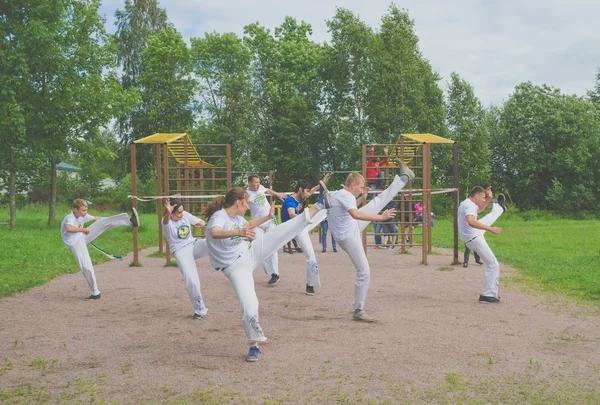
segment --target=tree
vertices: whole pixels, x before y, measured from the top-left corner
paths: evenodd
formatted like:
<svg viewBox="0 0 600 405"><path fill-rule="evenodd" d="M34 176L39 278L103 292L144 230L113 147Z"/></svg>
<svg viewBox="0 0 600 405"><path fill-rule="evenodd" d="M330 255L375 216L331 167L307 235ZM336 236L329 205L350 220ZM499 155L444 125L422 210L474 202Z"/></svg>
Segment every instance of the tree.
<svg viewBox="0 0 600 405"><path fill-rule="evenodd" d="M360 167L361 155L361 149L356 146L369 142L369 135L365 107L367 95L367 80L371 70L371 62L369 55L374 35L373 30L350 11L342 8L338 8L334 17L327 21L328 31L331 35L331 44L324 44L323 68L321 73L324 82L325 106L326 119L322 123L322 135L326 141L326 154L324 159L332 170L356 170Z"/></svg>
<svg viewBox="0 0 600 405"><path fill-rule="evenodd" d="M195 115L198 108L194 98L197 83L191 76L192 71L189 50L180 34L172 28L168 28L148 38L148 46L142 53L142 70L138 79L142 89L141 96L141 106L144 113L144 124L146 128L146 133L163 132L187 132L193 127Z"/></svg>
<svg viewBox="0 0 600 405"><path fill-rule="evenodd" d="M142 52L147 48L149 37L173 25L169 23L166 11L158 6L157 0L126 0L124 9L116 11L115 15L117 30L113 38L117 48L116 55L117 63L122 72L120 82L125 90L143 90L138 80L143 70ZM147 115L142 106L138 105L131 109L125 109L118 114L117 125L117 132L122 143L127 145L135 140L151 135L148 131ZM137 153L138 172L141 177L148 177L152 171L154 159L150 148L141 148ZM123 149L119 159L129 161L129 149ZM127 170L120 174L125 175Z"/></svg>
<svg viewBox="0 0 600 405"><path fill-rule="evenodd" d="M587 91L587 96L591 102L595 104L596 106L600 107L600 67L598 67L596 75L596 81L593 89Z"/></svg>
<svg viewBox="0 0 600 405"><path fill-rule="evenodd" d="M512 196L512 200L521 208L548 208L564 211L575 211L597 207L599 202L600 154L600 118L593 104L579 97L564 95L557 89L546 85L536 86L529 82L519 84L504 106L500 115L498 136L492 140L492 171L493 175Z"/></svg>
<svg viewBox="0 0 600 405"><path fill-rule="evenodd" d="M449 138L457 142L459 150L459 189L465 196L474 185L489 185L491 178L491 152L489 147L490 139L486 126L485 113L479 100L474 94L473 87L455 72L451 72L451 82L447 86L447 116L446 120L449 131ZM447 172L449 179L452 173ZM451 168L451 163L446 167Z"/></svg>
<svg viewBox="0 0 600 405"><path fill-rule="evenodd" d="M198 131L203 143L226 143L232 146L232 166L252 170L253 161L247 152L253 143L256 136L256 121L253 114L250 68L251 52L243 43L241 38L232 33L219 34L215 33L207 33L203 39L191 38L191 56L194 73L199 77L201 85L200 97L203 101L203 116L204 120Z"/></svg>
<svg viewBox="0 0 600 405"><path fill-rule="evenodd" d="M318 124L322 118L322 83L319 73L323 53L321 47L309 40L312 30L311 26L303 22L299 24L292 17L286 17L284 23L275 29L274 35L257 24L246 25L244 42L252 52L254 56L251 63L253 80L252 90L258 129L256 137L250 153L258 167L273 169L276 173L276 187L287 187L299 178L311 172L313 178L308 180L316 180L323 156L320 151L324 149L324 143L318 132Z"/></svg>

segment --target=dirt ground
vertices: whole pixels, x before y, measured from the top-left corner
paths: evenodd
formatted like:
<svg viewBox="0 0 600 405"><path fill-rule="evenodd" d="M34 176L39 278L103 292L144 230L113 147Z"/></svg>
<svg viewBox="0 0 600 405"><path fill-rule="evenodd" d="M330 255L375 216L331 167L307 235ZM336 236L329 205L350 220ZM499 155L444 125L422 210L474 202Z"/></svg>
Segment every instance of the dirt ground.
<svg viewBox="0 0 600 405"><path fill-rule="evenodd" d="M83 300L90 293L82 274L65 275L46 285L0 301L0 402L11 403L312 403L517 403L600 403L600 317L596 309L544 294L525 293L522 286L509 281L515 271L501 264L501 305L477 304L483 278L483 267L473 263L468 269L451 265L451 251L439 250L429 257L429 266L420 265L420 249L402 256L394 249L368 251L372 275L366 310L379 321L371 325L353 321L349 304L353 295L354 269L344 251L323 253L313 235L322 283L315 296L306 296L304 255L280 253L280 283L270 287L261 266L254 273L260 305L260 322L270 342L262 345L258 363L245 362L247 347L238 302L226 277L209 267L207 259L198 261L202 292L210 313L204 320L191 320L192 310L179 269L164 266L164 259L145 257L156 249L145 250L141 256L143 267L127 267L132 256L95 267L103 299L91 302Z"/></svg>

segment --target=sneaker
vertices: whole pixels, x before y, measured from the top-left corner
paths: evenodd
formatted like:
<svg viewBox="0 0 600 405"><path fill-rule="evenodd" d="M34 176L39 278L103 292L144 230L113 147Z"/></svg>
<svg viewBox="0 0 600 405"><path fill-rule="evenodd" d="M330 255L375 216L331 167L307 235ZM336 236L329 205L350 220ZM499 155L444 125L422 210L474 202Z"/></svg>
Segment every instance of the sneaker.
<svg viewBox="0 0 600 405"><path fill-rule="evenodd" d="M372 317L362 309L360 309L353 312L353 319L358 321L367 322L374 322L377 320L376 319Z"/></svg>
<svg viewBox="0 0 600 405"><path fill-rule="evenodd" d="M277 274L273 273L269 281L268 282L269 285L273 285L277 283L279 280L280 276Z"/></svg>
<svg viewBox="0 0 600 405"><path fill-rule="evenodd" d="M463 262L462 268L463 267L464 268L468 268L469 265L468 262Z"/></svg>
<svg viewBox="0 0 600 405"><path fill-rule="evenodd" d="M101 299L101 295L100 293L96 295L90 295L90 296L85 299L87 300L97 300Z"/></svg>
<svg viewBox="0 0 600 405"><path fill-rule="evenodd" d="M409 180L414 180L415 176L414 172L406 165L402 159L398 158L397 158L393 161L395 162L397 166L395 169L395 174L399 176L403 175L403 174L407 176Z"/></svg>
<svg viewBox="0 0 600 405"><path fill-rule="evenodd" d="M492 297L491 297L480 295L479 298L478 302L481 303L483 303L496 304L501 302L500 298Z"/></svg>
<svg viewBox="0 0 600 405"><path fill-rule="evenodd" d="M136 208L132 207L131 209L132 213L132 217L131 215L130 220L131 222L133 227L139 227L139 216L137 211Z"/></svg>
<svg viewBox="0 0 600 405"><path fill-rule="evenodd" d="M292 254L295 252L291 249L293 248L284 247L284 252L286 252L290 254Z"/></svg>
<svg viewBox="0 0 600 405"><path fill-rule="evenodd" d="M295 248L296 252L301 253L303 253L303 249L299 247L297 247Z"/></svg>
<svg viewBox="0 0 600 405"><path fill-rule="evenodd" d="M326 248L323 248L321 252L324 253L326 252Z"/></svg>
<svg viewBox="0 0 600 405"><path fill-rule="evenodd" d="M194 313L194 315L192 317L193 320L197 320L202 319L207 315L205 315Z"/></svg>
<svg viewBox="0 0 600 405"><path fill-rule="evenodd" d="M249 350L248 355L246 359L246 361L250 362L254 362L258 360L258 355L262 353L261 352L258 347L259 346L251 346Z"/></svg>
<svg viewBox="0 0 600 405"><path fill-rule="evenodd" d="M321 203L323 204L324 208L329 209L331 208L331 197L329 192L324 182L322 180L318 182L320 186L319 193L319 197L317 198L321 199Z"/></svg>
<svg viewBox="0 0 600 405"><path fill-rule="evenodd" d="M306 295L313 296L315 295L314 288L313 286L309 286L307 283L306 288Z"/></svg>
<svg viewBox="0 0 600 405"><path fill-rule="evenodd" d="M476 260L476 263L480 265L481 265L485 264L480 260Z"/></svg>
<svg viewBox="0 0 600 405"><path fill-rule="evenodd" d="M507 209L506 204L506 199L504 195L504 194L501 193L498 195L497 202L503 210L503 212L506 212Z"/></svg>
<svg viewBox="0 0 600 405"><path fill-rule="evenodd" d="M335 253L337 253L337 250L334 246L333 251Z"/></svg>

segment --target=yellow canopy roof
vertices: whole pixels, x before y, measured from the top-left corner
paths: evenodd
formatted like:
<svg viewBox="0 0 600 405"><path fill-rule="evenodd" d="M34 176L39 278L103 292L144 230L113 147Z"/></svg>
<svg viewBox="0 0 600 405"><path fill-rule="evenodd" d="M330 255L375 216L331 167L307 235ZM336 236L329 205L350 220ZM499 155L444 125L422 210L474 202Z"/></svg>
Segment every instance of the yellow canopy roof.
<svg viewBox="0 0 600 405"><path fill-rule="evenodd" d="M396 146L393 147L390 156L399 156L401 153L401 149L400 145L403 144L403 160L405 164L409 165L415 155L419 150L423 144L454 144L455 141L431 134L401 134L396 142ZM389 165L395 165L392 161ZM403 137L405 143L401 142Z"/></svg>
<svg viewBox="0 0 600 405"><path fill-rule="evenodd" d="M185 165L186 161L185 151L187 142L187 163L188 167L210 167L214 165L202 160L199 155L197 149L193 146L189 137L186 133L157 133L150 136L134 141L137 144L167 144L170 153L176 160L180 164Z"/></svg>

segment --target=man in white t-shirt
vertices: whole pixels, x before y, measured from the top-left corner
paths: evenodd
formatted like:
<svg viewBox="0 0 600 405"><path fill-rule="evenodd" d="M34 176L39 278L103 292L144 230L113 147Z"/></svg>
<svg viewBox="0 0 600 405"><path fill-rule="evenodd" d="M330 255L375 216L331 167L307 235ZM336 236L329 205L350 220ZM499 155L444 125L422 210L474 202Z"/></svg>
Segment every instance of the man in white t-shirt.
<svg viewBox="0 0 600 405"><path fill-rule="evenodd" d="M362 245L361 232L373 221L383 221L396 216L396 209L383 210L382 214L378 214L401 190L408 182L414 178L414 174L400 159L396 159L397 167L397 173L393 181L388 188L363 207L358 210L357 205L362 203L368 194L369 188L365 188L365 179L360 173L352 173L348 176L344 188L334 193L332 199L332 207L329 211L328 218L330 229L339 246L348 254L356 270L354 298L351 305L354 310L353 317L357 321L372 322L376 320L364 311L364 306L370 283L370 267ZM362 197L357 200L358 195L362 193Z"/></svg>
<svg viewBox="0 0 600 405"><path fill-rule="evenodd" d="M65 216L61 224L61 234L65 247L69 248L77 260L83 274L93 294L86 299L88 300L97 300L101 298L101 294L98 287L91 259L86 245L90 243L107 229L123 226L128 226L139 227L139 218L136 210L132 207L132 216L130 217L125 213L110 217L95 217L88 214L88 205L86 201L81 199L77 199L73 201L73 211ZM91 220L96 222L89 227L84 229L83 225Z"/></svg>
<svg viewBox="0 0 600 405"><path fill-rule="evenodd" d="M491 303L493 304L502 302L498 296L499 280L499 264L494 254L487 243L484 236L486 230L497 235L501 232L501 228L490 226L506 211L505 196L499 193L497 202L493 203L491 212L479 220L477 219L477 215L484 210L492 200L493 196L491 188L485 189L479 186L475 186L471 191L468 198L461 202L458 209L458 227L461 239L465 244L467 248L477 253L486 266L482 293L479 298L479 303Z"/></svg>
<svg viewBox="0 0 600 405"><path fill-rule="evenodd" d="M268 214L270 209L270 205L267 196L274 196L283 201L286 197L286 193L278 193L261 185L259 175L253 174L248 177L248 185L247 192L249 196L249 205L252 219L262 218ZM265 273L271 277L267 284L274 285L279 281L278 256L277 251L262 263ZM266 233L273 229L276 225L273 219L258 226Z"/></svg>

